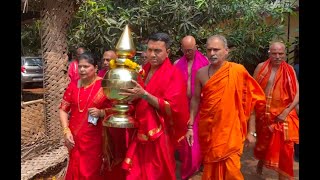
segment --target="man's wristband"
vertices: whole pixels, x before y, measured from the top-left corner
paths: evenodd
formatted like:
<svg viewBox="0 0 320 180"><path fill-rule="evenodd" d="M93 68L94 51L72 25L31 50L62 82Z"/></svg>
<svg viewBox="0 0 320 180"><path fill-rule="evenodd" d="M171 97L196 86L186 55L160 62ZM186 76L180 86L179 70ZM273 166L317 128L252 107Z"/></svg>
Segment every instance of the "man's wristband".
<svg viewBox="0 0 320 180"><path fill-rule="evenodd" d="M145 91L141 98L146 99L147 99L148 93L149 92Z"/></svg>

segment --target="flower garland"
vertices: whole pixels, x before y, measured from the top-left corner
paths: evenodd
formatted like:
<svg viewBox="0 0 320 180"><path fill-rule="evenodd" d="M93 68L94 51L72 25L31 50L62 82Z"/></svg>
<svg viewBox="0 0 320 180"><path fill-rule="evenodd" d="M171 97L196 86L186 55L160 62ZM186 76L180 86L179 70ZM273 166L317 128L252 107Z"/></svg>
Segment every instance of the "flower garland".
<svg viewBox="0 0 320 180"><path fill-rule="evenodd" d="M129 59L125 59L124 65L131 69L136 71L141 75L142 75L143 78L145 74L145 73L141 66L134 62ZM111 59L109 63L109 68L111 68L112 69L117 67L116 61L113 59Z"/></svg>
<svg viewBox="0 0 320 180"><path fill-rule="evenodd" d="M116 68L117 65L116 64L114 59L111 59L109 62L109 68L111 69Z"/></svg>

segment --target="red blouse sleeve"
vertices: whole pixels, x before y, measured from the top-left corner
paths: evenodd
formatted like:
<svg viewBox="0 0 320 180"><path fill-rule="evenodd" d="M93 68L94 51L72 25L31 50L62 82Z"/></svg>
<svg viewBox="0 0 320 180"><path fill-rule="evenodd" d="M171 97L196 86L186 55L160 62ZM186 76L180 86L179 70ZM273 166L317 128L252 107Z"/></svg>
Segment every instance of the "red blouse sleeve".
<svg viewBox="0 0 320 180"><path fill-rule="evenodd" d="M68 112L70 111L70 107L72 98L72 95L76 85L74 84L76 83L70 83L67 88L65 92L64 93L62 100L60 104L59 109L66 111L64 112Z"/></svg>

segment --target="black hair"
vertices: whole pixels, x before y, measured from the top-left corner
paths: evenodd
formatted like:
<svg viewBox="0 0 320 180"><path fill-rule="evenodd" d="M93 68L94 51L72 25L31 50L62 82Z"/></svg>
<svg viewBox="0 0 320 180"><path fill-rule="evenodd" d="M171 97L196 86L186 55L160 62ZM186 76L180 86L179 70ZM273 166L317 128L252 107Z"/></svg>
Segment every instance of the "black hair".
<svg viewBox="0 0 320 180"><path fill-rule="evenodd" d="M86 60L86 61L94 66L95 66L99 63L98 62L90 52L86 52L82 53L79 57L79 61L83 59Z"/></svg>
<svg viewBox="0 0 320 180"><path fill-rule="evenodd" d="M150 37L149 35L148 42L151 40L154 41L161 41L165 42L166 48L167 49L169 49L170 45L171 47L172 42L168 34L166 33L154 33L156 34L152 34Z"/></svg>

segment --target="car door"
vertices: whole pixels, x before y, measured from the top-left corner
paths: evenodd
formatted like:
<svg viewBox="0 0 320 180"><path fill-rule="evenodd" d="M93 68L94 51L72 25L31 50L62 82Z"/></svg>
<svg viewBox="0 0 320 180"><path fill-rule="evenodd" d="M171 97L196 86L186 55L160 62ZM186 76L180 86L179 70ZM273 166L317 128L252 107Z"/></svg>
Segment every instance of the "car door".
<svg viewBox="0 0 320 180"><path fill-rule="evenodd" d="M42 58L26 58L25 61L25 70L26 68L25 73L27 74L31 74L29 75L33 74L34 78L39 78L37 77L42 78L43 76L43 65Z"/></svg>

